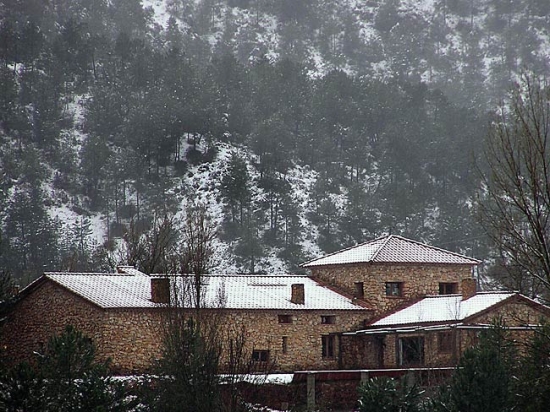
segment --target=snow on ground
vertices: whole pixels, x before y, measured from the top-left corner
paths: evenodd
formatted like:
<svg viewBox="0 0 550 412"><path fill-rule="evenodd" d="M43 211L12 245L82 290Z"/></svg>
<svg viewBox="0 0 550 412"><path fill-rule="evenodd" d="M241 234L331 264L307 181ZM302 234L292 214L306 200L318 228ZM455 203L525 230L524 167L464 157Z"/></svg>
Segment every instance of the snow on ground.
<svg viewBox="0 0 550 412"><path fill-rule="evenodd" d="M154 22L165 28L167 27L168 19L170 17L166 7L166 0L142 0L142 6L144 9L148 8L152 9L154 14L153 19L154 17Z"/></svg>

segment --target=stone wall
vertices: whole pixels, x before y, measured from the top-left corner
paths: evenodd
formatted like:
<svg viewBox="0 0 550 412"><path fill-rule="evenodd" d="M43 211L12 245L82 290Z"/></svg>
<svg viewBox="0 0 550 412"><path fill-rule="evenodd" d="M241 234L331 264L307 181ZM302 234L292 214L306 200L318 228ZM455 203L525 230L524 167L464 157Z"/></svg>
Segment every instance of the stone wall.
<svg viewBox="0 0 550 412"><path fill-rule="evenodd" d="M97 348L97 357L100 362L110 358L113 371L124 374L150 372L154 360L161 356L166 312L160 309L101 309L51 281L46 279L17 304L3 328L0 338L8 356L14 363L32 357L32 352L41 350L52 335L62 333L66 325L73 325L93 340ZM265 310L229 310L223 309L210 312L209 316L215 323L223 338L244 331L246 345L245 356L247 361L251 358L253 350L269 350L269 361L264 365L273 371L291 371L303 369L334 369L338 367L339 344L338 337L334 336L334 352L332 357L322 357L322 336L360 328L372 312L358 306L357 311L323 311L313 310L287 311ZM280 323L279 314L283 316L288 323ZM329 318L329 323L322 323L322 316ZM283 350L283 337L286 345Z"/></svg>
<svg viewBox="0 0 550 412"><path fill-rule="evenodd" d="M67 325L73 325L95 342L103 341L102 327L105 314L103 310L50 281L46 280L29 294L26 298L18 302L7 318L0 333L1 346L4 350L4 354L10 364L15 364L25 360L32 362L34 357L33 352L42 352L51 336L61 334Z"/></svg>
<svg viewBox="0 0 550 412"><path fill-rule="evenodd" d="M249 363L253 350L269 351L269 361L251 364L261 370L289 372L304 369L334 369L338 367L338 352L339 346L337 337L335 337L334 357L323 357L321 336L357 328L363 325L364 321L369 315L369 311L362 309L355 311L301 311L231 310L223 309L203 313L203 323L216 322L220 341L227 350L229 339L244 334L245 349L242 362ZM163 327L163 316L161 311L129 310L108 310L105 316L104 340L101 346L101 353L112 358L112 367L122 373L132 373L138 371L148 371L152 361L161 357L162 341L165 331ZM334 316L334 324L321 324L321 315ZM279 315L290 315L291 323L279 323ZM227 351L222 353L222 365L227 365ZM283 350L283 336L285 338L286 354Z"/></svg>
<svg viewBox="0 0 550 412"><path fill-rule="evenodd" d="M474 326L491 324L496 318L501 318L506 326L514 327L529 324L537 324L545 314L537 307L527 304L521 298L498 306L489 312L483 313L469 321L473 329L461 328L455 328L444 330L423 331L404 333L389 333L385 335L342 336L343 364L343 369L357 369L400 368L399 361L399 339L403 338L420 337L424 338L424 360L423 367L447 367L456 365L460 356L465 350L478 342L481 329ZM520 351L524 349L523 344L532 337L532 330L517 330L509 332L510 337L516 344ZM447 350L441 350L439 343L439 334L444 332L451 333L451 348ZM380 344L376 340L383 337L383 365L380 364L379 357Z"/></svg>
<svg viewBox="0 0 550 412"><path fill-rule="evenodd" d="M247 350L250 354L254 350L268 350L273 369L277 371L289 371L313 369L333 369L338 368L339 344L337 335L334 339L334 357L322 357L322 336L355 329L363 327L365 319L369 318L371 312L364 309L359 309L355 311L314 311L310 310L296 311L269 311L237 310L227 311L224 315L224 323L239 331L239 325L244 326L247 346ZM290 315L291 323L279 323L279 315ZM334 323L330 324L322 323L321 316L333 316ZM283 336L286 340L286 354L283 348Z"/></svg>
<svg viewBox="0 0 550 412"><path fill-rule="evenodd" d="M312 268L312 277L316 278L342 289L351 294L355 294L356 282L363 282L364 299L374 307L377 315L385 313L405 304L411 299L423 296L439 294L439 283L457 283L457 293L461 293L461 280L467 278L471 278L471 265L424 265L402 264L355 264L353 265L335 265ZM403 282L403 292L401 297L386 296L385 282Z"/></svg>
<svg viewBox="0 0 550 412"><path fill-rule="evenodd" d="M111 359L111 369L117 373L125 374L149 372L153 371L155 360L161 359L164 337L164 331L162 327L162 310L128 309L111 309L105 311L102 340L97 342L98 351L103 357Z"/></svg>

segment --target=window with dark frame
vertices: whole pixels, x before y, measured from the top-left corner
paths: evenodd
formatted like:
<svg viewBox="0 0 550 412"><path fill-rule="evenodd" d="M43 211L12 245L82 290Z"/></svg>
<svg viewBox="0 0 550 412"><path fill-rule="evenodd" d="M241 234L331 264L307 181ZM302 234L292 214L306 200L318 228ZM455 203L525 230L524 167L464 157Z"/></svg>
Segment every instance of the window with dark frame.
<svg viewBox="0 0 550 412"><path fill-rule="evenodd" d="M453 339L452 332L450 331L446 331L442 332L439 332L437 336L438 336L438 351L442 353L448 353L452 351L453 345Z"/></svg>
<svg viewBox="0 0 550 412"><path fill-rule="evenodd" d="M458 283L450 283L440 282L439 285L439 294L442 295L457 294L458 292Z"/></svg>
<svg viewBox="0 0 550 412"><path fill-rule="evenodd" d="M253 350L252 355L252 360L255 362L268 362L269 358L269 350Z"/></svg>
<svg viewBox="0 0 550 412"><path fill-rule="evenodd" d="M335 355L334 348L335 350L335 336L333 335L324 335L321 337L322 341L322 357L325 358L333 358Z"/></svg>
<svg viewBox="0 0 550 412"><path fill-rule="evenodd" d="M332 315L322 315L321 318L321 324L335 324L336 322L336 316Z"/></svg>
<svg viewBox="0 0 550 412"><path fill-rule="evenodd" d="M403 283L401 282L386 282L385 284L386 296L399 297L403 296Z"/></svg>
<svg viewBox="0 0 550 412"><path fill-rule="evenodd" d="M357 298L364 298L364 282L355 282L354 285L355 290L354 295Z"/></svg>
<svg viewBox="0 0 550 412"><path fill-rule="evenodd" d="M292 316L290 315L278 315L278 321L279 323L288 324L292 323Z"/></svg>
<svg viewBox="0 0 550 412"><path fill-rule="evenodd" d="M288 352L288 338L287 336L283 336L282 339L282 352L283 354L287 354Z"/></svg>

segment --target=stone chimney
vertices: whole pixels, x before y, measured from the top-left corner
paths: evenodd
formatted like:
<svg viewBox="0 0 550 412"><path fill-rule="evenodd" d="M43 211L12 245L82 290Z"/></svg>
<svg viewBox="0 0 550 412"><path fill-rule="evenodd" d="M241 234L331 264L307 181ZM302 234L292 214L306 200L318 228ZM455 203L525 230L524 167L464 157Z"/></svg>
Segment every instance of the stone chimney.
<svg viewBox="0 0 550 412"><path fill-rule="evenodd" d="M291 287L291 303L297 304L301 304L301 305L305 304L305 288L304 284L292 284Z"/></svg>
<svg viewBox="0 0 550 412"><path fill-rule="evenodd" d="M160 278L150 278L151 286L151 301L155 303L170 304L170 279L166 277Z"/></svg>
<svg viewBox="0 0 550 412"><path fill-rule="evenodd" d="M472 278L466 278L462 280L461 285L461 289L462 299L464 300L469 298L475 295L477 291L477 283L476 279Z"/></svg>

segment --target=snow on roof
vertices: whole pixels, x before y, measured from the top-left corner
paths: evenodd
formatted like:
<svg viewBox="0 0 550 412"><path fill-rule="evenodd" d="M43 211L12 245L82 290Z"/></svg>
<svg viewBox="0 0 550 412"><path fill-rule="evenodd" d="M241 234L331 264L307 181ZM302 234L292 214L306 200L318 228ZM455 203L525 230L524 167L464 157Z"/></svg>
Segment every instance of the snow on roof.
<svg viewBox="0 0 550 412"><path fill-rule="evenodd" d="M302 267L314 267L318 266L357 263L408 263L476 265L481 261L452 252L441 249L395 235L389 235L318 258L302 264Z"/></svg>
<svg viewBox="0 0 550 412"><path fill-rule="evenodd" d="M372 327L415 324L434 322L456 322L461 321L486 309L514 295L516 292L481 292L465 300L463 300L461 295L446 295L427 297L416 303L399 311L389 315L371 324Z"/></svg>
<svg viewBox="0 0 550 412"><path fill-rule="evenodd" d="M363 307L353 304L351 300L316 282L308 276L284 275L273 276L269 275L203 275L202 282L204 286L202 300L206 307L219 307L229 309L265 309L288 310L364 310ZM151 308L163 306L151 301L151 277L158 277L162 275L153 275L135 274L132 270L132 274L124 273L46 273L45 277L61 285L91 302L103 308ZM295 304L290 302L292 284L304 284L305 304ZM190 282L193 276L178 276L170 278Z"/></svg>

